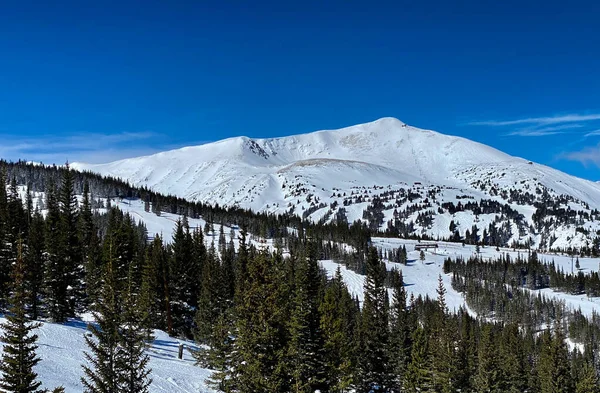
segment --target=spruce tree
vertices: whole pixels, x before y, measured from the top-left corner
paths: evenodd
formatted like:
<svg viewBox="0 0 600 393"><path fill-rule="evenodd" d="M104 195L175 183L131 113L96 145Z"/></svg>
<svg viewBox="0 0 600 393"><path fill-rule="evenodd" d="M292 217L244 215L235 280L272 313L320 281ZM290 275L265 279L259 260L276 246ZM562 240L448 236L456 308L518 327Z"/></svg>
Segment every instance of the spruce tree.
<svg viewBox="0 0 600 393"><path fill-rule="evenodd" d="M395 388L399 390L402 385L403 377L410 359L410 333L412 329L409 323L407 304L407 296L404 284L402 273L394 270L392 302L390 312L390 353L389 357L393 363L393 370L395 378Z"/></svg>
<svg viewBox="0 0 600 393"><path fill-rule="evenodd" d="M419 326L412 334L411 360L404 375L404 391L409 393L428 392L433 392L432 387L433 387L430 364L430 355L427 334L423 328Z"/></svg>
<svg viewBox="0 0 600 393"><path fill-rule="evenodd" d="M287 300L281 295L281 267L282 263L280 258L270 256L265 250L248 260L248 276L243 301L236 307L238 336L236 340L236 347L238 354L233 369L235 373L234 381L240 393L269 392L281 392L286 391L285 384L286 379L282 369L281 357L286 346L285 337L287 315L283 311L283 302Z"/></svg>
<svg viewBox="0 0 600 393"><path fill-rule="evenodd" d="M504 387L497 346L496 334L491 324L486 324L483 328L479 345L478 364L477 374L475 376L475 387L478 392L488 392L499 393L504 392Z"/></svg>
<svg viewBox="0 0 600 393"><path fill-rule="evenodd" d="M167 329L167 317L165 293L165 285L163 282L163 270L166 269L166 262L167 258L165 249L161 237L157 234L152 242L146 250L142 272L142 280L140 290L140 307L148 312L147 327L150 328Z"/></svg>
<svg viewBox="0 0 600 393"><path fill-rule="evenodd" d="M454 347L456 342L454 327L450 325L451 322L447 316L448 310L445 297L446 292L441 275L438 276L438 287L436 291L438 296L437 301L437 307L433 329L431 347L434 354L432 367L433 369L433 381L435 390L441 393L448 393L454 391L454 387L456 378L455 371L456 362Z"/></svg>
<svg viewBox="0 0 600 393"><path fill-rule="evenodd" d="M352 339L354 335L354 323L356 310L352 299L342 278L339 266L335 275L326 288L323 300L319 306L320 319L320 326L323 336L325 353L324 358L326 374L326 383L332 391L344 391L350 388L354 377L353 344Z"/></svg>
<svg viewBox="0 0 600 393"><path fill-rule="evenodd" d="M76 310L80 312L85 293L83 289L83 267L80 244L78 234L78 211L77 202L74 190L73 174L67 164L66 169L63 173L62 183L59 192L58 198L60 210L59 233L60 248L59 252L60 262L62 266L62 275L60 292L64 294L65 298L58 301L64 302L66 317L73 317Z"/></svg>
<svg viewBox="0 0 600 393"><path fill-rule="evenodd" d="M41 297L43 293L44 277L44 267L45 239L44 220L41 214L36 209L31 221L30 228L27 241L28 245L27 251L25 257L26 268L25 277L25 281L27 288L28 303L30 316L34 320L38 319L42 312Z"/></svg>
<svg viewBox="0 0 600 393"><path fill-rule="evenodd" d="M47 210L46 219L46 227L45 238L46 242L44 290L46 306L50 319L55 322L61 322L65 321L69 313L68 309L67 290L67 283L65 279L65 267L62 258L60 222L61 218L59 205L54 184L50 183L46 191L46 206Z"/></svg>
<svg viewBox="0 0 600 393"><path fill-rule="evenodd" d="M501 364L503 372L503 377L506 383L506 392L516 393L524 391L527 385L526 355L524 352L523 343L519 331L519 326L515 323L504 326L500 350L501 352Z"/></svg>
<svg viewBox="0 0 600 393"><path fill-rule="evenodd" d="M5 343L0 368L2 375L0 386L4 391L17 393L42 392L39 388L42 384L37 379L37 375L32 369L41 359L34 354L37 347L36 343L38 336L31 332L41 324L28 322L26 315L26 305L27 297L25 282L25 263L20 249L19 254L15 263L12 276L13 280L13 292L11 296L9 312L6 316L7 321L1 325L3 332L0 340Z"/></svg>
<svg viewBox="0 0 600 393"><path fill-rule="evenodd" d="M547 341L547 345L543 345L540 356L539 374L541 393L563 393L572 392L574 387L570 369L570 364L568 354L568 349L565 342L565 337L561 327L561 322L556 321L553 335L548 334Z"/></svg>
<svg viewBox="0 0 600 393"><path fill-rule="evenodd" d="M575 390L575 393L596 393L600 392L599 384L599 380L596 371L592 365L586 362L584 365L577 382Z"/></svg>
<svg viewBox="0 0 600 393"><path fill-rule="evenodd" d="M182 220L178 220L173 234L172 253L169 262L170 299L173 324L173 330L177 333L189 336L191 331L186 327L190 326L193 318L193 311L197 306L199 287L199 277L198 260L193 257L193 248L192 237L188 228Z"/></svg>
<svg viewBox="0 0 600 393"><path fill-rule="evenodd" d="M106 393L119 393L122 376L120 372L121 341L119 331L119 322L122 309L118 297L115 263L115 256L113 252L114 245L112 240L108 239L109 245L102 278L103 281L99 295L99 300L96 304L93 314L96 324L90 324L88 328L92 334L84 337L90 352L84 353L89 365L83 365L84 375L82 382L85 388L84 392L89 393L101 392Z"/></svg>
<svg viewBox="0 0 600 393"><path fill-rule="evenodd" d="M145 347L145 339L150 336L149 329L147 329L147 321L148 315L147 310L141 308L139 303L140 297L135 291L135 286L130 272L128 289L123 293L124 301L123 312L121 316L120 334L121 348L121 353L118 359L118 367L120 371L120 377L119 384L121 393L148 393L150 385L152 381L149 377L151 371L148 367L149 357L144 351Z"/></svg>
<svg viewBox="0 0 600 393"><path fill-rule="evenodd" d="M366 266L366 278L364 288L364 300L360 324L360 353L358 366L357 389L358 393L368 393L372 391L389 392L393 385L393 377L389 355L388 304L387 290L384 285L385 277L385 266L379 259L377 250L371 246Z"/></svg>
<svg viewBox="0 0 600 393"><path fill-rule="evenodd" d="M319 322L318 302L320 277L317 262L312 252L308 250L308 256L300 256L295 274L295 282L292 302L293 302L289 328L290 340L287 356L289 360L287 364L290 369L292 380L292 391L298 393L302 392L311 393L317 390L325 390L324 382L325 382L323 358L323 348L322 337Z"/></svg>

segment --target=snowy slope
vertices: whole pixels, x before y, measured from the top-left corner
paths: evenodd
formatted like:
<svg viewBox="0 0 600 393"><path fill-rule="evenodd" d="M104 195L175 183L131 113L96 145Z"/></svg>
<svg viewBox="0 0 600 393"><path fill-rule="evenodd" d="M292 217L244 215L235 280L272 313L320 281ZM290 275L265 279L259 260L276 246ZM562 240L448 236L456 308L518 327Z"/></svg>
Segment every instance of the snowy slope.
<svg viewBox="0 0 600 393"><path fill-rule="evenodd" d="M393 118L384 118L373 122L345 128L272 139L253 139L242 137L99 165L73 163L74 168L120 177L136 185L145 185L159 192L214 204L245 207L258 211L278 213L290 212L314 220L333 220L341 214L350 222L363 218L363 211L378 198L383 199L384 221L378 224L382 230L393 217L393 213L420 204L412 216L403 218L406 223L414 222L413 234L447 238L452 234L447 226L458 218L441 205L446 202L456 203L467 198L472 201L491 200L506 204L523 215L523 219L506 218L498 211L486 218L475 214L463 214L457 225L461 236L476 223L481 230L483 224L495 223L499 226L505 221L513 228L511 241L530 242L542 248L575 246L580 247L590 243L600 226L590 220L586 223L555 223L543 235L531 229L534 213L533 202L540 202L543 190L555 199L564 194L570 198L562 207L589 213L600 208L600 184L571 176L551 168L508 155L493 148L462 138L409 126ZM434 215L433 223L423 224L416 222L419 212ZM512 196L527 193L532 195L525 204ZM577 225L590 232L583 237L577 235ZM420 200L415 201L409 195L419 195Z"/></svg>
<svg viewBox="0 0 600 393"><path fill-rule="evenodd" d="M34 369L45 389L63 385L66 393L78 393L83 391L83 386L80 379L83 375L81 364L85 364L84 351L88 351L84 337L87 327L87 323L76 320L72 320L65 324L57 324L45 323L35 332L39 336L37 353L41 359L40 363ZM180 342L184 344L186 348L196 348L192 343L175 339L161 331L155 330L154 335L155 339L147 351L150 357L149 367L153 370L151 376L153 381L150 387L150 392L155 393L167 392L172 393L209 393L214 391L206 385L205 380L211 372L194 365L194 361L188 350L184 351L184 360L177 359L178 346ZM5 322L2 317L0 321Z"/></svg>
<svg viewBox="0 0 600 393"><path fill-rule="evenodd" d="M403 246L407 247L408 262L407 266L400 264L386 261L387 270L398 269L402 271L406 290L409 295L437 298L438 278L441 274L447 292L446 299L450 311L455 311L462 307L468 310L471 314L475 315L468 307L462 295L451 287L451 275L443 273L443 263L446 258L461 258L466 259L472 256L477 256L474 246L467 245L463 246L459 243L439 242L439 247L435 253L425 251L425 262L419 261L419 251L414 250L416 241L403 239L373 238L373 246L383 250L394 250ZM538 292L543 296L565 302L566 307L572 310L579 310L588 317L600 314L600 298L583 295L572 295L548 289L533 291ZM365 276L356 273L333 261L327 260L319 262L331 278L340 266L343 279L351 294L362 301L364 297L363 292ZM527 257L527 252L517 251L507 248L500 248L497 252L494 247L485 247L480 249L480 257L484 259L497 258L508 253L514 261L518 256ZM557 254L538 254L539 260L547 262L554 262L557 268L570 273L572 269L572 261L569 256ZM600 271L599 260L595 258L580 258L580 271L586 274Z"/></svg>

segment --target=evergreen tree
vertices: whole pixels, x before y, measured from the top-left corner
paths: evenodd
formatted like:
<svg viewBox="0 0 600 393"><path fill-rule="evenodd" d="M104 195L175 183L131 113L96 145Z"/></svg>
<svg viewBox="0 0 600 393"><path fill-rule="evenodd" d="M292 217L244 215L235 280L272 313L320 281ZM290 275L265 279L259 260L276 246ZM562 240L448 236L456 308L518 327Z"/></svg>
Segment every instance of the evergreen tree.
<svg viewBox="0 0 600 393"><path fill-rule="evenodd" d="M60 293L64 294L65 298L59 300L65 307L64 311L65 313L64 317L73 317L76 310L80 310L85 294L83 288L83 265L78 234L78 214L77 201L74 190L73 175L67 164L66 170L63 173L63 177L58 199L60 210L59 233L60 249L59 262L62 266L61 288Z"/></svg>
<svg viewBox="0 0 600 393"><path fill-rule="evenodd" d="M125 393L147 393L152 380L148 377L152 371L148 368L149 356L144 353L145 344L144 339L150 336L150 332L146 329L148 314L146 310L140 308L139 295L135 293L135 288L132 277L130 275L128 287L124 294L124 303L120 329L121 353L117 363L120 370L120 392Z"/></svg>
<svg viewBox="0 0 600 393"><path fill-rule="evenodd" d="M78 231L79 243L81 247L81 259L84 267L83 272L85 279L81 289L85 293L85 299L83 306L87 307L96 300L96 285L100 280L100 240L93 219L90 196L89 184L85 181L83 192L83 198L81 207L78 218Z"/></svg>
<svg viewBox="0 0 600 393"><path fill-rule="evenodd" d="M395 270L393 280L393 292L390 316L390 353L389 357L393 363L393 370L395 377L395 388L398 389L401 387L405 371L410 359L410 333L413 327L409 326L409 321L407 305L407 297L404 285L402 273Z"/></svg>
<svg viewBox="0 0 600 393"><path fill-rule="evenodd" d="M539 374L541 393L563 393L572 392L574 387L570 369L570 364L568 356L568 349L565 342L565 337L560 326L561 324L558 320L555 324L554 334L547 333L547 345L542 346L540 357Z"/></svg>
<svg viewBox="0 0 600 393"><path fill-rule="evenodd" d="M437 300L437 309L435 322L433 328L432 341L431 346L435 355L433 358L433 381L436 392L445 393L454 391L454 384L456 379L455 370L456 361L454 352L455 342L454 326L450 326L450 322L447 316L448 310L445 298L446 292L441 275L438 276Z"/></svg>
<svg viewBox="0 0 600 393"><path fill-rule="evenodd" d="M41 324L28 322L26 315L26 305L27 297L25 282L25 263L20 251L13 270L13 293L11 297L9 312L6 316L7 321L1 325L3 334L0 338L5 344L0 365L0 371L2 375L0 386L4 391L21 393L40 392L41 382L37 381L37 375L32 369L41 359L35 355L37 336L31 332Z"/></svg>
<svg viewBox="0 0 600 393"><path fill-rule="evenodd" d="M323 300L319 306L320 326L323 336L325 353L324 360L327 379L326 383L332 391L344 391L352 385L354 375L353 370L354 366L352 348L352 339L354 335L354 323L357 311L350 295L342 279L340 268L338 267L336 274L326 288Z"/></svg>
<svg viewBox="0 0 600 393"><path fill-rule="evenodd" d="M45 224L42 215L36 210L31 221L27 242L28 246L25 258L26 267L25 272L25 284L27 288L28 303L30 316L34 320L38 319L41 313L41 299L43 292L44 274L45 233Z"/></svg>
<svg viewBox="0 0 600 393"><path fill-rule="evenodd" d="M475 376L475 389L479 392L487 392L500 393L505 391L497 348L497 340L492 325L488 324L483 327L479 346L477 374Z"/></svg>
<svg viewBox="0 0 600 393"><path fill-rule="evenodd" d="M575 393L596 393L600 392L598 376L596 371L593 366L588 363L585 363L578 380L575 389Z"/></svg>
<svg viewBox="0 0 600 393"><path fill-rule="evenodd" d="M85 388L84 392L89 393L101 392L106 393L119 393L122 376L120 372L121 341L119 331L119 322L122 309L118 297L115 256L113 253L114 243L112 239L108 239L108 250L103 273L103 280L98 300L93 313L96 324L90 324L88 328L93 336L86 335L85 340L90 352L84 353L89 365L83 365L84 375L82 382Z"/></svg>
<svg viewBox="0 0 600 393"><path fill-rule="evenodd" d="M182 221L178 219L173 236L172 251L169 269L170 299L173 324L173 330L188 337L190 333L188 326L191 326L191 322L193 318L193 309L197 307L199 287L199 278L200 274L198 266L198 260L193 257L193 248L192 237L188 228Z"/></svg>
<svg viewBox="0 0 600 393"><path fill-rule="evenodd" d="M148 315L147 324L147 328L167 329L167 316L170 309L166 303L165 292L165 285L163 282L163 272L166 268L167 262L166 251L161 237L157 234L154 239L147 249L145 255L142 271L142 281L140 289L140 299L141 309L146 311Z"/></svg>
<svg viewBox="0 0 600 393"><path fill-rule="evenodd" d="M427 334L422 327L417 327L412 336L411 360L404 375L404 390L409 393L426 392L433 392L433 386L430 365L430 357Z"/></svg>
<svg viewBox="0 0 600 393"><path fill-rule="evenodd" d="M226 310L227 306L225 301L221 279L221 267L213 244L209 250L207 259L203 264L201 287L198 303L198 308L195 319L196 325L195 339L204 344L210 343L214 321Z"/></svg>
<svg viewBox="0 0 600 393"><path fill-rule="evenodd" d="M287 364L290 369L292 380L292 391L298 393L302 392L311 393L317 390L325 389L324 384L325 380L324 373L322 338L319 323L318 301L320 280L317 260L308 249L308 257L300 256L295 274L295 284L294 288L292 313L290 317L288 359Z"/></svg>
<svg viewBox="0 0 600 393"><path fill-rule="evenodd" d="M46 221L46 233L45 238L46 242L45 267L45 298L46 306L50 319L56 322L61 322L65 320L69 314L67 296L67 283L65 279L65 268L62 258L60 225L61 215L55 188L54 184L50 183L46 191L46 206L47 210Z"/></svg>
<svg viewBox="0 0 600 393"><path fill-rule="evenodd" d="M519 326L515 323L505 325L501 342L501 364L503 373L503 377L506 383L506 392L517 393L526 390L527 382L526 361L523 343L519 333Z"/></svg>
<svg viewBox="0 0 600 393"><path fill-rule="evenodd" d="M283 312L284 308L282 303L287 300L281 294L281 262L278 257L272 257L263 251L248 260L248 276L243 300L237 307L237 328L236 349L238 353L238 358L232 368L234 375L234 381L240 393L269 392L281 392L288 391L285 386L285 376L283 372L281 360L286 344L284 339L287 315Z"/></svg>
<svg viewBox="0 0 600 393"><path fill-rule="evenodd" d="M384 285L385 277L385 267L379 259L376 248L370 247L366 268L366 277L364 289L364 300L360 325L360 353L358 366L357 389L358 393L368 393L373 391L386 392L390 391L393 385L393 377L389 355L388 305L387 290Z"/></svg>

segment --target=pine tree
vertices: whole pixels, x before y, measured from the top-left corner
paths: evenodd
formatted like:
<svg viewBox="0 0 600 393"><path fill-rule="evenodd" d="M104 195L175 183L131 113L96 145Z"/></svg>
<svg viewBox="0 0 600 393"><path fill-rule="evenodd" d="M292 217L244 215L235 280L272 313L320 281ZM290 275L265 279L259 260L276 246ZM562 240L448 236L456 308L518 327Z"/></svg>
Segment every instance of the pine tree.
<svg viewBox="0 0 600 393"><path fill-rule="evenodd" d="M240 393L268 392L280 392L285 391L285 379L281 367L281 356L286 346L285 337L285 322L288 316L284 312L283 302L287 299L281 295L281 262L278 257L271 257L264 250L248 260L248 276L243 301L236 307L238 336L236 340L236 345L238 356L233 367L235 374L233 379Z"/></svg>
<svg viewBox="0 0 600 393"><path fill-rule="evenodd" d="M10 281L12 258L12 247L14 239L12 239L9 229L8 197L6 187L7 183L6 174L6 170L3 166L0 170L0 302L4 305L6 304L10 289Z"/></svg>
<svg viewBox="0 0 600 393"><path fill-rule="evenodd" d="M388 305L387 290L384 285L385 277L385 267L379 259L376 248L370 247L366 268L366 277L364 289L364 300L360 325L360 351L357 381L357 392L362 393L367 393L373 391L387 392L393 387L393 377L389 355Z"/></svg>
<svg viewBox="0 0 600 393"><path fill-rule="evenodd" d="M576 385L575 393L596 393L600 392L599 384L599 380L596 371L593 366L586 362L582 370L579 378Z"/></svg>
<svg viewBox="0 0 600 393"><path fill-rule="evenodd" d="M142 280L140 290L140 299L141 309L146 310L148 316L146 328L151 328L166 329L167 325L166 317L167 313L165 306L165 286L163 282L163 270L166 269L166 262L167 258L162 239L158 234L154 239L146 251L142 271Z"/></svg>
<svg viewBox="0 0 600 393"><path fill-rule="evenodd" d="M41 315L41 297L43 293L44 275L45 230L45 224L42 215L36 210L31 221L27 242L28 246L25 258L26 267L25 280L27 291L29 310L32 319L35 320Z"/></svg>
<svg viewBox="0 0 600 393"><path fill-rule="evenodd" d="M100 279L100 240L95 226L93 220L93 215L91 207L89 185L87 181L84 184L83 195L83 199L78 219L78 231L79 243L81 246L81 258L83 263L85 279L81 289L85 293L84 302L82 306L87 307L96 300L96 285Z"/></svg>
<svg viewBox="0 0 600 393"><path fill-rule="evenodd" d="M519 327L516 323L512 323L505 326L501 343L501 364L503 373L503 377L506 382L506 392L516 393L524 391L527 385L526 360L522 340L519 333Z"/></svg>
<svg viewBox="0 0 600 393"><path fill-rule="evenodd" d="M218 390L227 393L236 391L236 379L231 377L232 371L234 366L235 348L233 325L234 323L231 309L218 316L213 326L210 341L211 345L209 351L201 350L192 354L200 365L209 365L210 368L215 371L208 380L209 385Z"/></svg>
<svg viewBox="0 0 600 393"><path fill-rule="evenodd" d="M50 319L56 322L63 322L68 317L68 310L64 263L62 262L61 249L60 221L61 219L60 210L56 194L56 190L54 184L50 183L46 191L46 208L47 208L45 237L46 243L44 288L46 306Z"/></svg>
<svg viewBox="0 0 600 393"><path fill-rule="evenodd" d="M325 385L322 338L319 323L318 301L320 280L317 260L308 249L308 256L300 256L295 274L295 283L293 297L293 303L289 329L290 339L287 356L289 360L285 363L290 367L292 381L292 391L298 393L302 392L311 393L317 390L325 390Z"/></svg>
<svg viewBox="0 0 600 393"><path fill-rule="evenodd" d="M475 376L475 387L478 392L489 392L500 393L505 391L497 348L497 340L492 325L487 324L483 328L479 345L478 364L477 374Z"/></svg>
<svg viewBox="0 0 600 393"><path fill-rule="evenodd" d="M189 336L190 332L188 326L190 326L193 318L193 309L197 307L199 287L199 283L198 279L200 275L198 267L198 260L193 257L193 245L189 227L185 226L182 220L178 220L176 224L175 231L173 235L172 251L172 256L169 260L170 264L169 269L170 297L173 326L173 330L177 333Z"/></svg>
<svg viewBox="0 0 600 393"><path fill-rule="evenodd" d="M139 295L135 293L135 287L130 273L128 289L124 293L124 303L120 329L121 353L118 359L118 367L120 371L120 377L119 384L121 393L147 393L152 380L148 377L152 371L148 368L149 356L144 353L145 344L144 339L150 336L150 332L146 329L148 314L146 310L140 308Z"/></svg>
<svg viewBox="0 0 600 393"><path fill-rule="evenodd" d="M438 276L438 287L436 291L438 296L437 303L438 307L434 326L433 327L432 341L431 346L435 355L433 358L433 381L436 392L444 393L454 391L454 383L456 379L455 370L456 361L454 352L455 344L454 326L450 326L450 322L447 316L448 310L445 298L446 292L441 275Z"/></svg>
<svg viewBox="0 0 600 393"><path fill-rule="evenodd" d="M324 360L327 379L326 384L334 391L344 391L352 385L354 375L353 370L354 366L352 348L352 340L354 333L355 310L353 301L342 279L340 268L338 267L336 274L326 288L323 300L319 306L320 319L320 327L323 335L325 355Z"/></svg>
<svg viewBox="0 0 600 393"><path fill-rule="evenodd" d="M89 365L83 365L84 373L82 380L86 393L94 393L98 392L109 393L119 393L122 375L119 368L121 352L121 342L119 332L119 318L122 311L118 297L115 263L115 255L113 255L113 241L109 238L108 253L103 274L103 281L100 292L99 300L96 304L93 314L96 324L88 325L92 335L86 335L85 340L90 352L84 353Z"/></svg>
<svg viewBox="0 0 600 393"><path fill-rule="evenodd" d="M401 387L405 371L410 359L410 333L412 329L409 325L408 311L406 303L407 299L406 291L404 285L402 273L394 270L394 280L392 302L390 313L390 353L389 357L393 363L393 369L395 377L395 388L398 389Z"/></svg>
<svg viewBox="0 0 600 393"><path fill-rule="evenodd" d="M60 209L59 236L60 245L59 254L62 273L60 292L64 294L65 298L58 301L65 305L65 317L74 317L76 309L80 311L85 294L83 288L83 265L78 234L78 215L77 200L74 191L73 174L67 164L66 169L63 173L62 183L60 188L58 200Z"/></svg>
<svg viewBox="0 0 600 393"><path fill-rule="evenodd" d="M560 317L555 323L554 335L547 334L547 345L543 345L540 356L539 374L541 393L563 393L572 392L574 387L570 369L570 365L568 355L568 349L565 342L565 337L561 327Z"/></svg>
<svg viewBox="0 0 600 393"><path fill-rule="evenodd" d="M35 355L37 336L31 332L41 325L37 323L29 323L26 316L26 305L27 297L25 282L25 263L20 249L13 271L13 291L10 301L10 307L9 312L6 316L7 321L1 325L3 334L0 338L5 344L0 365L0 371L2 375L0 382L0 388L8 392L26 393L31 392L43 392L38 388L42 385L37 379L37 375L32 369L41 359Z"/></svg>
<svg viewBox="0 0 600 393"><path fill-rule="evenodd" d="M432 392L432 380L430 366L430 355L427 335L425 331L422 327L418 327L412 334L412 340L411 359L406 372L404 375L404 390L409 393L426 392Z"/></svg>
<svg viewBox="0 0 600 393"><path fill-rule="evenodd" d="M203 265L202 278L199 298L198 301L198 308L195 319L197 328L195 334L196 340L202 343L209 343L212 335L213 322L226 310L226 304L222 288L221 276L219 259L213 246L210 247L207 258Z"/></svg>

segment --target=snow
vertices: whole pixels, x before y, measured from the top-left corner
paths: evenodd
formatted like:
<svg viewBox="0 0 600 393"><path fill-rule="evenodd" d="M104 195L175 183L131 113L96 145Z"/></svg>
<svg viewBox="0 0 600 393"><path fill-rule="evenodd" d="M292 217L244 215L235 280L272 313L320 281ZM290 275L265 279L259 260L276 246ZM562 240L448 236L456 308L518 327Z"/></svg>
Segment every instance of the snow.
<svg viewBox="0 0 600 393"><path fill-rule="evenodd" d="M78 393L83 391L81 380L83 373L82 364L86 363L83 352L88 350L84 337L87 331L87 323L79 320L71 320L64 324L43 323L35 332L39 336L37 353L42 360L34 369L44 388L52 388L62 385L67 393ZM190 351L184 350L184 356L182 360L177 359L179 343L185 344L185 348L197 348L191 343L170 337L164 332L155 329L154 334L155 339L146 351L150 358L149 366L152 370L151 376L153 381L150 387L150 392L157 393L161 392L178 393L210 393L214 391L206 385L205 379L210 376L211 371L195 366ZM5 322L4 318L0 318L0 322Z"/></svg>
<svg viewBox="0 0 600 393"><path fill-rule="evenodd" d="M361 218L373 197L401 189L410 190L422 196L414 203L422 203L430 190L440 191L430 209L435 217L432 227L415 226L415 234L425 234L435 238L451 236L448 226L450 220L458 221L461 236L476 223L480 229L501 216L497 213L484 218L468 213L455 217L446 211L438 212L440 205L445 202L457 203L459 196L465 195L475 202L488 198L506 204L496 191L516 191L534 194L539 187L546 187L552 195L570 194L576 200L568 204L573 210L586 211L600 207L600 184L571 176L551 168L508 155L493 148L462 138L409 126L394 118L384 118L373 122L335 130L328 130L280 138L256 139L241 137L98 165L73 162L72 167L122 178L135 185L143 185L161 193L175 195L191 200L274 213L293 212L301 217L310 208L310 219L317 222L331 209L330 221L341 207L345 207L348 223ZM557 239L552 247L581 247L592 239L588 236L576 236L575 225L553 227L551 232ZM527 241L531 237L537 247L542 239L536 232L520 236L515 223L511 222L514 234L510 241ZM510 206L524 215L527 232L535 209L531 206L519 205L513 201ZM584 226L593 234L600 229L600 222L589 222ZM345 206L352 196L362 195L366 200ZM386 221L392 219L393 207L384 211ZM406 202L401 209L413 204Z"/></svg>
<svg viewBox="0 0 600 393"><path fill-rule="evenodd" d="M394 250L403 246L407 247L408 265L404 265L386 261L387 270L398 269L402 272L408 296L413 295L433 298L437 297L438 278L441 274L444 286L447 291L446 300L449 310L454 311L462 307L473 314L469 309L462 294L454 290L451 286L451 275L443 273L443 260L449 257L453 259L460 258L466 259L472 256L476 256L475 246L448 242L436 242L439 247L435 252L425 251L425 262L419 261L420 252L413 250L418 241L413 240L390 238L372 238L372 245L383 250ZM543 289L535 292L539 292L546 297L564 301L567 307L573 310L580 309L584 315L590 316L594 313L600 314L600 297L590 298L585 295L572 295L555 291L551 289ZM334 275L338 266L341 267L342 276L351 294L362 301L363 297L364 276L348 270L344 266L331 261L320 261L321 265L328 273L330 277ZM497 252L495 247L482 247L479 256L484 260L488 260L508 254L513 260L519 257L526 258L528 253L522 251L505 248L501 248ZM558 268L570 273L572 268L572 262L571 257L564 255L538 253L538 259L547 262L554 262ZM580 258L580 271L588 274L593 271L599 271L600 258Z"/></svg>

